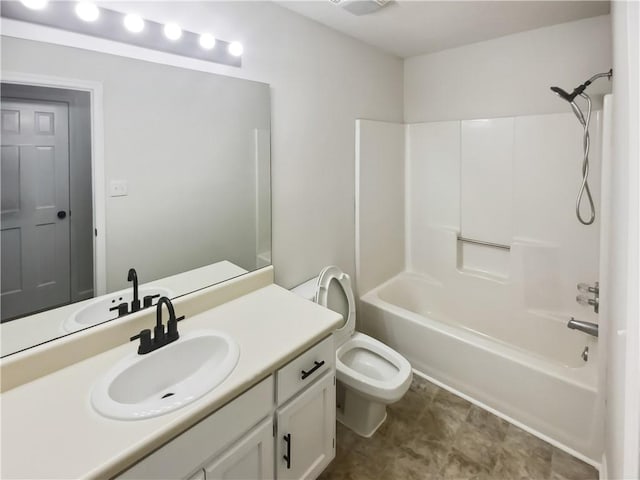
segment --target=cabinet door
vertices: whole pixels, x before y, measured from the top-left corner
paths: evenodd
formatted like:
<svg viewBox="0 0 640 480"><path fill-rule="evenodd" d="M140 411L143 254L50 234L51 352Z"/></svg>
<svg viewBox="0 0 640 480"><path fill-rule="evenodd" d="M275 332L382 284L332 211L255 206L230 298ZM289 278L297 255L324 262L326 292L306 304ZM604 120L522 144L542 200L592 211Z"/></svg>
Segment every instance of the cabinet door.
<svg viewBox="0 0 640 480"><path fill-rule="evenodd" d="M330 371L321 379L277 410L276 467L278 479L313 479L318 476L335 456L335 380L334 371Z"/></svg>
<svg viewBox="0 0 640 480"><path fill-rule="evenodd" d="M237 443L217 458L209 465L205 467L206 480L230 479L245 480L259 480L274 479L273 422L269 419L263 422L245 436Z"/></svg>

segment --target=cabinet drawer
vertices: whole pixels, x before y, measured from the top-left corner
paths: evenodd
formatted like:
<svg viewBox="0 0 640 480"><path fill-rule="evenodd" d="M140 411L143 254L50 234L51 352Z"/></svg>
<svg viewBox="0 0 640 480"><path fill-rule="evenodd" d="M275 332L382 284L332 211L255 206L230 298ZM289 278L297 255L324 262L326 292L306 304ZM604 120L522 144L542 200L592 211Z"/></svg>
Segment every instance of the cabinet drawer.
<svg viewBox="0 0 640 480"><path fill-rule="evenodd" d="M333 335L331 335L277 371L277 395L276 400L278 405L281 405L302 389L309 385L322 376L322 374L330 369L335 368L335 351Z"/></svg>

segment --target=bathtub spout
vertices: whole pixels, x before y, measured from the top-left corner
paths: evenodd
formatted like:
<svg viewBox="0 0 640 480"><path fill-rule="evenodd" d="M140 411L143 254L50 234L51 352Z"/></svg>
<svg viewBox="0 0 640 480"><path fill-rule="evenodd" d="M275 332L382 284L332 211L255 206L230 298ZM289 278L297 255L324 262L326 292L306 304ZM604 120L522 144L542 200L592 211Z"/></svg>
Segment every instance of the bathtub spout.
<svg viewBox="0 0 640 480"><path fill-rule="evenodd" d="M598 324L593 323L584 321L577 320L572 317L570 321L568 322L567 327L571 329L575 329L596 337L598 337Z"/></svg>

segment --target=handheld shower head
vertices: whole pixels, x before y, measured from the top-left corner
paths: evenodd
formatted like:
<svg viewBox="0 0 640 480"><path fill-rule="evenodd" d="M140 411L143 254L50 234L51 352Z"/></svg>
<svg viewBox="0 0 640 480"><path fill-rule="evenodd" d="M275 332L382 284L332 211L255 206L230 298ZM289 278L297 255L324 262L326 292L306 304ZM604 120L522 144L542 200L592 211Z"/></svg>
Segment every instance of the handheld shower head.
<svg viewBox="0 0 640 480"><path fill-rule="evenodd" d="M549 88L560 97L569 103L574 113L580 122L584 127L585 123L585 119L581 111L578 107L574 100L577 95L576 90L571 94L568 93L564 90L558 87L553 86Z"/></svg>
<svg viewBox="0 0 640 480"><path fill-rule="evenodd" d="M582 95L588 86L594 81L599 78L607 77L610 80L613 74L612 68L607 72L599 73L593 76L582 84L576 87L571 94L567 92L559 87L555 86L549 87L553 92L566 101L570 103L574 101L577 96Z"/></svg>
<svg viewBox="0 0 640 480"><path fill-rule="evenodd" d="M582 94L586 88L586 87L592 82L588 81L582 84L575 88L571 94L568 93L562 89L558 87L550 87L551 90L563 99L570 103L574 101L576 97Z"/></svg>
<svg viewBox="0 0 640 480"><path fill-rule="evenodd" d="M590 145L589 130L589 125L592 103L590 97L585 92L586 88L596 79L606 77L610 80L613 74L612 68L607 72L599 73L593 76L582 84L576 87L571 94L556 86L549 87L553 92L561 98L569 103L576 117L584 129L583 138L583 150L582 181L576 201L576 214L579 221L585 225L589 225L593 223L595 219L595 207L588 183L589 163L589 149ZM583 197L585 192L589 203L590 214L588 219L584 219L580 209ZM586 117L575 101L578 96L582 97L587 103L587 113Z"/></svg>
<svg viewBox="0 0 640 480"><path fill-rule="evenodd" d="M549 88L556 94L563 99L568 102L572 102L575 97L571 95L561 88L556 86L553 86Z"/></svg>

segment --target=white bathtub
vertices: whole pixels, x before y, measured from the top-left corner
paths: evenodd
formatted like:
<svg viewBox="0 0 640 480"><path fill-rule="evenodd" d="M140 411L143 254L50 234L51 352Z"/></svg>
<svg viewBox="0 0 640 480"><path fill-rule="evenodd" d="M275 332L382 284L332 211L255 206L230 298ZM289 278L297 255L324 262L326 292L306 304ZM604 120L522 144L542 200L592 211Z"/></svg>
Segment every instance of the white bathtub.
<svg viewBox="0 0 640 480"><path fill-rule="evenodd" d="M457 298L448 290L428 277L410 273L402 273L361 297L358 319L358 329L386 343L404 355L417 371L522 425L597 466L601 451L600 404L597 393L597 341L588 335L566 328L567 319L546 312L524 311L514 315L515 309L502 306L490 301L483 302L483 292L474 291L474 298ZM590 358L585 362L580 355L588 345Z"/></svg>

